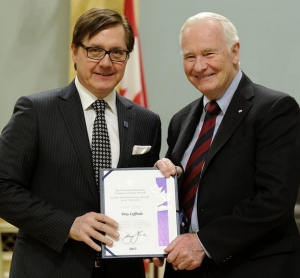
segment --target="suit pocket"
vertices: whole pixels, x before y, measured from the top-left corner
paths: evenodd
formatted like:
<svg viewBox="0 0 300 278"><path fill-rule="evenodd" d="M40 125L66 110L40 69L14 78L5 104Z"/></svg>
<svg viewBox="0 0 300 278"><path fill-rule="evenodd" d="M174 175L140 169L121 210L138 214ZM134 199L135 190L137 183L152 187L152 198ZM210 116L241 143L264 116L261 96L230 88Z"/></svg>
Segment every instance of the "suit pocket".
<svg viewBox="0 0 300 278"><path fill-rule="evenodd" d="M154 163L153 164L150 160L150 154L148 151L148 153L132 155L130 161L131 168L132 167L153 167Z"/></svg>

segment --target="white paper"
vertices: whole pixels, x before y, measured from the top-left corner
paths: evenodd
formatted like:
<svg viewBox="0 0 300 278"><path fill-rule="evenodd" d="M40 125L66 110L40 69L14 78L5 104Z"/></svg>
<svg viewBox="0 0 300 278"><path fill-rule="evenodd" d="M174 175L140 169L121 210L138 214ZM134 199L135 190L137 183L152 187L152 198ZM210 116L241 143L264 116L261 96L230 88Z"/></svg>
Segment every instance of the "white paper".
<svg viewBox="0 0 300 278"><path fill-rule="evenodd" d="M154 257L165 256L164 249L178 234L177 194L177 182L175 177L165 178L160 171L154 168L137 168L123 169L119 168L115 169L102 170L100 174L101 178L100 188L101 198L101 212L116 220L119 224L119 230L120 236L118 240L111 238L114 242L112 247L102 245L102 258L129 257Z"/></svg>

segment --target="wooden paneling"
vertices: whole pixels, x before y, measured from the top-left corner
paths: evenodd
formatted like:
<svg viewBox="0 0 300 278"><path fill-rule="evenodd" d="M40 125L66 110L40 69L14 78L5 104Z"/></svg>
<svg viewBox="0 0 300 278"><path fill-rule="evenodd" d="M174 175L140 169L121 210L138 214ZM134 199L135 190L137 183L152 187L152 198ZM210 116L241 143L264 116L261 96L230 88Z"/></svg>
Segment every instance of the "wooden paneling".
<svg viewBox="0 0 300 278"><path fill-rule="evenodd" d="M0 218L0 234L1 238L0 245L0 259L1 257L0 266L0 278L7 278L9 274L10 263L11 261L12 255L12 251L7 249L3 244L2 239L3 234L9 234L11 233L16 234L18 229L12 225L6 222ZM8 240L11 246L12 241Z"/></svg>

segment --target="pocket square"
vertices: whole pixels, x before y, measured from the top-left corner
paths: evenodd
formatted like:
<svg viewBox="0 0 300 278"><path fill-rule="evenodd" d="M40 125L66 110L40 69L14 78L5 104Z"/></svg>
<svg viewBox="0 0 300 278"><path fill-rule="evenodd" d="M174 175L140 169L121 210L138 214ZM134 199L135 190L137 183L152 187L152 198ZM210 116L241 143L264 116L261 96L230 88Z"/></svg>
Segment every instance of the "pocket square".
<svg viewBox="0 0 300 278"><path fill-rule="evenodd" d="M135 145L133 146L132 155L137 155L144 154L150 151L151 147L152 146L145 146Z"/></svg>

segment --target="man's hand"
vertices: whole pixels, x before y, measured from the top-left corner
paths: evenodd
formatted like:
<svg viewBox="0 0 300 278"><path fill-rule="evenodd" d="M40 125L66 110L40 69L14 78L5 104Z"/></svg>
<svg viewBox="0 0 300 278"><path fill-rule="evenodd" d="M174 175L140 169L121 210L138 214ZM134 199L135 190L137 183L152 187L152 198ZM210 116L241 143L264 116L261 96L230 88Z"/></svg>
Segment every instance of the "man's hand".
<svg viewBox="0 0 300 278"><path fill-rule="evenodd" d="M162 158L155 163L154 167L157 167L167 179L169 177L172 175L175 175L177 172L177 176L179 179L180 175L181 177L182 171L181 167L177 166L174 165L170 160L166 158Z"/></svg>
<svg viewBox="0 0 300 278"><path fill-rule="evenodd" d="M147 263L152 263L156 266L158 267L162 267L164 264L164 258L159 258L155 257L155 258L148 259L144 259L144 262Z"/></svg>
<svg viewBox="0 0 300 278"><path fill-rule="evenodd" d="M104 243L111 246L114 242L101 233L102 232L114 238L119 238L119 233L117 232L118 224L115 220L103 214L93 212L89 212L82 216L76 218L70 230L69 237L75 240L84 242L92 248L97 251L101 251L101 248L93 239Z"/></svg>
<svg viewBox="0 0 300 278"><path fill-rule="evenodd" d="M196 234L191 233L187 233L178 236L172 241L164 251L168 254L167 261L173 265L174 270L192 270L200 266L206 254L202 247Z"/></svg>

